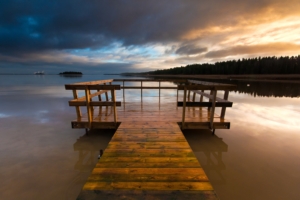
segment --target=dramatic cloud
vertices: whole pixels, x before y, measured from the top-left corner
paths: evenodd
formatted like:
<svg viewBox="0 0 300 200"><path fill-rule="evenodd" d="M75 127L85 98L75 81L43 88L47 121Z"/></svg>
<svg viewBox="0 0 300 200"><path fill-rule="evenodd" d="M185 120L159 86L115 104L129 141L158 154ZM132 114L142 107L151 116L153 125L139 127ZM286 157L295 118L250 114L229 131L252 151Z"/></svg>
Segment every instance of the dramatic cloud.
<svg viewBox="0 0 300 200"><path fill-rule="evenodd" d="M89 66L106 63L124 63L128 66L143 68L147 69L173 67L194 62L212 62L232 58L239 55L253 56L262 52L271 55L277 54L290 55L299 53L298 46L300 42L300 0L287 1L271 0L214 0L210 1L198 0L170 0L151 1L129 0L54 0L50 1L40 0L0 0L0 62L14 64L26 64L38 62L52 63L52 65L59 65L63 63L69 65L76 63L80 65L84 63ZM271 47L276 47L273 51Z"/></svg>
<svg viewBox="0 0 300 200"><path fill-rule="evenodd" d="M189 55L193 54L197 54L207 51L207 48L203 47L197 47L193 45L184 45L186 46L182 46L176 50L176 54Z"/></svg>
<svg viewBox="0 0 300 200"><path fill-rule="evenodd" d="M299 45L288 43L270 43L266 44L257 45L243 46L239 45L228 49L226 49L215 51L208 52L205 56L209 58L219 57L223 57L235 55L240 55L255 54L259 54L283 52L289 52L287 51L296 52L300 52L300 43Z"/></svg>

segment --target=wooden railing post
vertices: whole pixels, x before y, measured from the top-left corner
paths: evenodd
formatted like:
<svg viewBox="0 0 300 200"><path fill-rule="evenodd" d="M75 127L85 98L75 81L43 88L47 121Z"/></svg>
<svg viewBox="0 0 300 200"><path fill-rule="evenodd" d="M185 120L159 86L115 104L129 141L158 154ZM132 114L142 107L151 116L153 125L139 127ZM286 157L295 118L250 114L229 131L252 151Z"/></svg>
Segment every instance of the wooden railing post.
<svg viewBox="0 0 300 200"><path fill-rule="evenodd" d="M87 109L88 119L88 126L89 130L91 128L91 124L93 119L92 118L92 112L90 104L90 91L87 85L85 90L86 102Z"/></svg>
<svg viewBox="0 0 300 200"><path fill-rule="evenodd" d="M142 80L141 82L141 100L142 102L142 97L143 95L142 96L143 88L142 90L143 84Z"/></svg>
<svg viewBox="0 0 300 200"><path fill-rule="evenodd" d="M115 126L117 122L117 118L116 103L116 98L115 89L111 90L112 99L113 103L113 110L114 116L114 120Z"/></svg>
<svg viewBox="0 0 300 200"><path fill-rule="evenodd" d="M125 103L125 87L124 89L125 85L125 81L123 79L123 100Z"/></svg>
<svg viewBox="0 0 300 200"><path fill-rule="evenodd" d="M98 100L101 101L102 101L101 94L98 95ZM101 91L99 90L98 88L97 92Z"/></svg>
<svg viewBox="0 0 300 200"><path fill-rule="evenodd" d="M222 107L220 118L223 119L224 119L226 110L226 107ZM228 100L229 93L228 89L226 92L225 90L224 96L224 100Z"/></svg>
<svg viewBox="0 0 300 200"><path fill-rule="evenodd" d="M161 82L159 80L159 100L160 98L161 88L160 90L161 86Z"/></svg>
<svg viewBox="0 0 300 200"><path fill-rule="evenodd" d="M77 120L79 120L80 119L82 115L81 116L81 111L79 106L74 107L76 108ZM77 90L75 89L73 89L73 95L74 99L78 99L78 97Z"/></svg>
<svg viewBox="0 0 300 200"><path fill-rule="evenodd" d="M184 90L183 104L182 119L182 129L184 129L185 125L185 117L186 103L186 97L187 89L185 85Z"/></svg>
<svg viewBox="0 0 300 200"><path fill-rule="evenodd" d="M212 91L213 98L211 102L212 102L212 106L210 110L210 128L213 129L214 129L213 123L214 117L215 106L216 100L217 90L215 89L210 90Z"/></svg>

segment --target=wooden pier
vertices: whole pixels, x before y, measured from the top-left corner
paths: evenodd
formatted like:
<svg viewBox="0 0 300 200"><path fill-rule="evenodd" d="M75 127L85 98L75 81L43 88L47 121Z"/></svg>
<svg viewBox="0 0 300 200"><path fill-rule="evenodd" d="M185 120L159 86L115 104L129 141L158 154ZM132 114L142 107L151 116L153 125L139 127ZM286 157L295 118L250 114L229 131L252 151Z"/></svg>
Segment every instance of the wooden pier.
<svg viewBox="0 0 300 200"><path fill-rule="evenodd" d="M226 107L232 107L232 102L228 101L229 90L234 89L233 85L217 84L197 81L175 80L180 83L177 87L171 86L161 86L161 82L166 80L154 80L119 79L115 80L109 80L89 82L66 85L66 89L73 89L74 99L69 102L69 106L76 106L77 119L72 122L72 127L89 129L100 128L112 128L117 130L101 158L92 172L77 199L218 199L212 186L181 131L181 129L211 129L214 133L214 129L230 129L230 123L224 120ZM125 89L139 89L141 93L140 101L125 101ZM155 97L142 97L145 89L151 89L159 90L159 95ZM175 90L174 95L167 97L163 96L164 90ZM143 86L143 82L158 82L159 86ZM140 82L140 85L125 86L125 82ZM121 101L117 101L116 90L121 90ZM77 90L84 90L84 96L79 98ZM217 97L217 90L224 90L221 97ZM216 115L215 107L220 107L220 115ZM86 114L82 114L80 107L86 107ZM122 85L112 84L114 82L122 82ZM97 100L92 99L97 96Z"/></svg>

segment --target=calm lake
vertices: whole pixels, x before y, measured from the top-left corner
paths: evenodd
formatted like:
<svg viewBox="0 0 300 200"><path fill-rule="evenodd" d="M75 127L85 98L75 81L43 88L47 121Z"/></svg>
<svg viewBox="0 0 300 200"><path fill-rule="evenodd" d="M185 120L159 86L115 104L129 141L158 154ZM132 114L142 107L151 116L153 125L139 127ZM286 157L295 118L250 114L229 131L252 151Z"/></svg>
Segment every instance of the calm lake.
<svg viewBox="0 0 300 200"><path fill-rule="evenodd" d="M72 92L64 90L64 84L77 82L116 78L125 78L120 76L86 75L81 77L69 78L56 75L0 75L0 199L76 199L77 196L98 160L98 151L105 148L113 135L114 131L93 130L89 136L85 136L84 129L71 129L71 120L75 119L75 108L67 106L72 97ZM221 200L244 199L270 199L274 200L289 199L300 199L300 194L298 190L300 186L300 84L240 82L232 82L238 85L238 91L230 93L229 100L233 102L233 107L227 109L226 119L231 122L231 128L227 130L216 130L216 135L212 136L209 131L189 130L184 133L196 156L203 167L218 196ZM148 92L145 96L157 96L157 92ZM128 91L127 97L141 94ZM176 91L167 95L176 95ZM120 90L117 97L122 95Z"/></svg>

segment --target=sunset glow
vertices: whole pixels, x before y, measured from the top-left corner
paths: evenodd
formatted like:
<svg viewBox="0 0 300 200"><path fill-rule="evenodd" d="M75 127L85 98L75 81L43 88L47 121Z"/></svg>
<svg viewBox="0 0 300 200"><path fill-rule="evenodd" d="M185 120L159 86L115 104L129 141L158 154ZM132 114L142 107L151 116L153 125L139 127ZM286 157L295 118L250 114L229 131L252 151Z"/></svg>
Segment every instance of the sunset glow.
<svg viewBox="0 0 300 200"><path fill-rule="evenodd" d="M108 1L88 1L83 5L78 1L62 0L64 1L31 1L30 3L10 1L1 4L0 13L0 73L10 73L15 71L26 72L32 71L31 67L38 66L54 73L59 69L66 70L79 69L88 73L105 73L112 64L120 72L146 71L181 66L194 63L213 63L219 61L265 56L298 56L300 49L300 1L294 1L283 2L278 0L258 1L224 1L218 0L210 2L204 1L186 1L178 0L174 1L147 2L132 0L115 3ZM50 67L55 65L55 69Z"/></svg>

